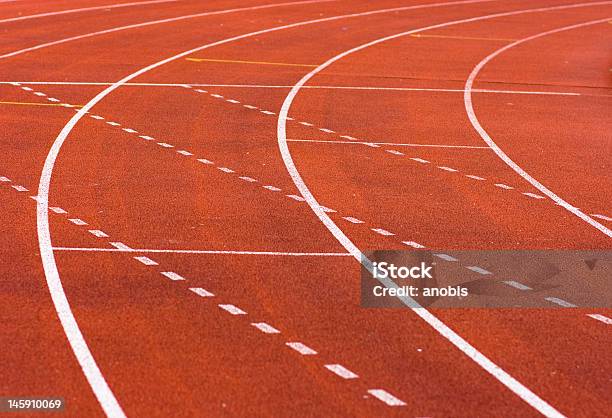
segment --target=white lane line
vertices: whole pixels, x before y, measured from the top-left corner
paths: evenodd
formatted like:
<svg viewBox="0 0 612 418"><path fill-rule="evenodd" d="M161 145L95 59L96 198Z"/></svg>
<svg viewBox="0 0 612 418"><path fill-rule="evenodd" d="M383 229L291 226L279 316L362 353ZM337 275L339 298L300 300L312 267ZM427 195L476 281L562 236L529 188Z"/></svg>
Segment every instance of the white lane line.
<svg viewBox="0 0 612 418"><path fill-rule="evenodd" d="M127 133L139 133L135 130L130 128L123 128L121 129Z"/></svg>
<svg viewBox="0 0 612 418"><path fill-rule="evenodd" d="M70 222L78 226L82 226L87 225L87 222L84 221L78 218L72 218L67 220L71 221Z"/></svg>
<svg viewBox="0 0 612 418"><path fill-rule="evenodd" d="M201 163L209 165L213 165L215 163L209 160L205 159L201 158L203 159L197 159L197 161L201 162Z"/></svg>
<svg viewBox="0 0 612 418"><path fill-rule="evenodd" d="M499 55L516 46L548 35L601 23L607 22L610 18L601 19L563 27L547 31L518 40L498 49L479 62L474 68L466 81L464 96L464 105L469 119L472 125L487 145L489 145L500 159L510 167L525 180L557 204L561 206L571 213L597 229L608 237L612 237L612 231L608 228L566 201L553 192L530 175L507 155L494 141L480 123L475 113L472 101L471 91L476 78L487 63ZM594 2L589 5L604 4L610 4L606 2ZM564 8L579 7L581 5L569 5ZM535 195L523 193L525 195L536 198ZM546 10L558 10L551 8L546 8ZM563 6L557 6L559 11Z"/></svg>
<svg viewBox="0 0 612 418"><path fill-rule="evenodd" d="M270 111L265 110L261 110L260 112L267 115L275 115L275 113Z"/></svg>
<svg viewBox="0 0 612 418"><path fill-rule="evenodd" d="M195 288L189 288L189 290L198 295L202 297L214 297L214 294L202 288L198 287L193 287Z"/></svg>
<svg viewBox="0 0 612 418"><path fill-rule="evenodd" d="M333 373L345 379L354 379L359 377L359 376L350 370L343 366L339 364L328 364L324 365L324 367L329 370Z"/></svg>
<svg viewBox="0 0 612 418"><path fill-rule="evenodd" d="M41 97L46 97L46 94L42 92L34 92L34 95Z"/></svg>
<svg viewBox="0 0 612 418"><path fill-rule="evenodd" d="M265 189L276 192L280 191L281 189L271 185L267 185L265 186L261 186Z"/></svg>
<svg viewBox="0 0 612 418"><path fill-rule="evenodd" d="M12 181L8 178L3 176L0 176L0 182L10 182Z"/></svg>
<svg viewBox="0 0 612 418"><path fill-rule="evenodd" d="M279 330L268 324L264 322L259 322L261 323L252 323L251 325L258 329L262 332L268 334L279 334L280 332Z"/></svg>
<svg viewBox="0 0 612 418"><path fill-rule="evenodd" d="M347 216L348 217L343 217L343 219L354 224L362 224L365 222L361 220L353 217Z"/></svg>
<svg viewBox="0 0 612 418"><path fill-rule="evenodd" d="M139 2L122 3L103 6L99 6L83 8L72 9L50 12L41 13L37 14L1 19L0 23L4 23L25 20L59 15L68 14L91 11L112 9L126 7L162 3L175 2L178 0L151 0L147 1Z"/></svg>
<svg viewBox="0 0 612 418"><path fill-rule="evenodd" d="M438 166L439 169L449 172L457 172L458 170L448 167L444 166Z"/></svg>
<svg viewBox="0 0 612 418"><path fill-rule="evenodd" d="M420 158L412 157L410 159L417 162L425 164L430 163L430 161Z"/></svg>
<svg viewBox="0 0 612 418"><path fill-rule="evenodd" d="M319 128L319 130L325 133L334 133L336 132L330 129L324 128Z"/></svg>
<svg viewBox="0 0 612 418"><path fill-rule="evenodd" d="M108 125L116 127L116 126L120 126L120 124L116 122L112 121L107 121L106 124L108 124Z"/></svg>
<svg viewBox="0 0 612 418"><path fill-rule="evenodd" d="M316 355L317 353L315 350L311 348L300 342L286 342L287 347L288 346L299 353L303 355Z"/></svg>
<svg viewBox="0 0 612 418"><path fill-rule="evenodd" d="M479 176L473 175L465 175L466 177L476 180L483 181L487 179L484 178Z"/></svg>
<svg viewBox="0 0 612 418"><path fill-rule="evenodd" d="M527 290L532 290L532 288L519 282L512 280L506 280L508 281L503 281L503 283L520 290L526 291Z"/></svg>
<svg viewBox="0 0 612 418"><path fill-rule="evenodd" d="M162 142L158 142L157 144L162 147L167 148L174 148L174 145L173 145L166 143Z"/></svg>
<svg viewBox="0 0 612 418"><path fill-rule="evenodd" d="M559 298L555 297L546 297L544 299L550 302L566 308L575 308L578 306L576 305Z"/></svg>
<svg viewBox="0 0 612 418"><path fill-rule="evenodd" d="M381 228L371 228L372 231L378 234L385 236L394 236L395 234L391 232Z"/></svg>
<svg viewBox="0 0 612 418"><path fill-rule="evenodd" d="M433 254L433 255L443 260L450 262L454 262L458 261L456 258L451 256L447 254L439 253Z"/></svg>
<svg viewBox="0 0 612 418"><path fill-rule="evenodd" d="M253 178L246 176L240 176L239 179L249 182L254 183L252 182L257 182L257 180Z"/></svg>
<svg viewBox="0 0 612 418"><path fill-rule="evenodd" d="M300 193L320 220L353 257L371 272L373 271L372 263L333 221L327 214L320 210L317 200L312 194L302 178L294 162L288 147L285 117L289 114L291 104L302 86L321 71L348 55L376 44L426 30L440 28L457 24L520 14L554 9L541 8L500 13L442 23L392 35L372 41L341 53L326 61L300 79L289 92L282 105L277 124L277 133L279 149L288 172ZM545 416L559 418L564 416L559 411L492 361L444 323L429 311L418 304L412 298L401 296L399 299L442 336L447 339L459 350L533 408ZM393 288L398 288L397 284L390 280L377 278L383 285ZM555 6L559 8L568 8L577 7L575 4L565 6ZM582 6L592 6L596 3L589 3Z"/></svg>
<svg viewBox="0 0 612 418"><path fill-rule="evenodd" d="M544 197L540 195L528 192L523 192L522 194L529 197L537 199L544 199Z"/></svg>
<svg viewBox="0 0 612 418"><path fill-rule="evenodd" d="M108 238L109 236L104 232L100 230L92 229L92 230L87 231L98 238Z"/></svg>
<svg viewBox="0 0 612 418"><path fill-rule="evenodd" d="M300 121L299 123L305 126L310 126L308 127L314 126L313 124L305 121Z"/></svg>
<svg viewBox="0 0 612 418"><path fill-rule="evenodd" d="M608 221L612 221L612 218L601 214L592 214L590 215L596 218Z"/></svg>
<svg viewBox="0 0 612 418"><path fill-rule="evenodd" d="M319 205L321 206L319 206L322 211L328 213L336 213L336 210L330 208L325 206Z"/></svg>
<svg viewBox="0 0 612 418"><path fill-rule="evenodd" d="M158 263L151 259L145 256L137 256L133 258L138 261L147 266L151 266L158 265Z"/></svg>
<svg viewBox="0 0 612 418"><path fill-rule="evenodd" d="M91 118L98 120L104 120L105 118L99 115L90 115Z"/></svg>
<svg viewBox="0 0 612 418"><path fill-rule="evenodd" d="M21 87L21 89L25 91L32 92L33 90L32 88L28 87Z"/></svg>
<svg viewBox="0 0 612 418"><path fill-rule="evenodd" d="M247 313L234 305L230 304L219 304L218 306L222 309L233 315L246 315Z"/></svg>
<svg viewBox="0 0 612 418"><path fill-rule="evenodd" d="M243 107L253 110L255 110L260 109L256 106L244 104Z"/></svg>
<svg viewBox="0 0 612 418"><path fill-rule="evenodd" d="M194 154L188 151L184 150L178 150L177 153L181 155L188 156L193 156Z"/></svg>
<svg viewBox="0 0 612 418"><path fill-rule="evenodd" d="M177 273L170 271L166 272L161 272L161 276L162 275L173 281L185 281L186 279L182 276Z"/></svg>
<svg viewBox="0 0 612 418"><path fill-rule="evenodd" d="M495 186L506 190L510 190L514 189L514 188L505 184L500 183L496 183Z"/></svg>
<svg viewBox="0 0 612 418"><path fill-rule="evenodd" d="M223 255L244 255L267 256L313 257L346 257L352 255L348 253L332 252L289 252L267 251L251 251L229 250L203 250L181 249L158 249L132 248L120 242L110 242L109 244L116 248L73 247L52 247L56 251L89 252L121 252L144 253L159 253L182 254L200 254Z"/></svg>
<svg viewBox="0 0 612 418"><path fill-rule="evenodd" d="M201 93L208 93L208 91L207 90L199 89L195 89L196 92Z"/></svg>
<svg viewBox="0 0 612 418"><path fill-rule="evenodd" d="M235 173L235 171L229 168L225 167L218 167L219 170L226 173Z"/></svg>
<svg viewBox="0 0 612 418"><path fill-rule="evenodd" d="M152 141L156 139L152 137L147 135L139 135L139 137L143 139L148 141Z"/></svg>
<svg viewBox="0 0 612 418"><path fill-rule="evenodd" d="M466 269L470 270L482 275L491 275L493 274L489 271L482 268L478 266L467 266Z"/></svg>
<svg viewBox="0 0 612 418"><path fill-rule="evenodd" d="M406 404L405 402L392 395L386 391L382 389L371 389L367 392L381 401L390 406L405 406Z"/></svg>
<svg viewBox="0 0 612 418"><path fill-rule="evenodd" d="M350 141L357 141L358 139L354 137L347 135L340 135L341 138L344 138L349 140Z"/></svg>
<svg viewBox="0 0 612 418"><path fill-rule="evenodd" d="M39 197L35 195L34 196L30 196L31 199L35 201L38 201Z"/></svg>
<svg viewBox="0 0 612 418"><path fill-rule="evenodd" d="M60 100L56 98L50 97L46 99L48 100L48 101L56 103L60 102Z"/></svg>
<svg viewBox="0 0 612 418"><path fill-rule="evenodd" d="M386 150L386 152L392 154L401 156L405 155L405 154L399 151L395 150Z"/></svg>
<svg viewBox="0 0 612 418"><path fill-rule="evenodd" d="M224 97L224 96L217 94L211 94L209 95L216 98L223 99Z"/></svg>
<svg viewBox="0 0 612 418"><path fill-rule="evenodd" d="M302 197L297 195L289 194L290 195L285 195L288 197L299 202L303 202L306 200Z"/></svg>
<svg viewBox="0 0 612 418"><path fill-rule="evenodd" d="M115 247L116 250L121 251L131 251L132 249L128 246L125 244L121 242L109 242L110 245L114 247Z"/></svg>
<svg viewBox="0 0 612 418"><path fill-rule="evenodd" d="M380 146L374 143L366 142L364 142L364 146L365 145L372 148L380 148Z"/></svg>
<svg viewBox="0 0 612 418"><path fill-rule="evenodd" d="M11 187L17 191L20 192L25 192L29 191L28 189L23 186L19 185L12 185Z"/></svg>
<svg viewBox="0 0 612 418"><path fill-rule="evenodd" d="M603 323L608 325L612 325L612 319L600 314L587 314L587 316L599 321Z"/></svg>
<svg viewBox="0 0 612 418"><path fill-rule="evenodd" d="M227 99L226 101L230 103L237 104L241 103L240 102L240 101L232 99Z"/></svg>
<svg viewBox="0 0 612 418"><path fill-rule="evenodd" d="M402 241L402 243L410 247L420 249L422 249L426 247L422 245L413 241Z"/></svg>
<svg viewBox="0 0 612 418"><path fill-rule="evenodd" d="M67 214L67 211L59 207L48 207L50 208L48 209L57 214Z"/></svg>

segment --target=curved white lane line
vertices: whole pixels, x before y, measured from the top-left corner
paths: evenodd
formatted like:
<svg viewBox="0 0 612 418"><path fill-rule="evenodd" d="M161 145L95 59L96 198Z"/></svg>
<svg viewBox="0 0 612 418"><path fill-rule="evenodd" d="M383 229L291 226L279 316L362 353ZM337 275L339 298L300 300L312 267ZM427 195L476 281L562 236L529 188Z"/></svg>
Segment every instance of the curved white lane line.
<svg viewBox="0 0 612 418"><path fill-rule="evenodd" d="M124 7L139 6L151 4L175 2L179 0L151 0L151 1L123 3L111 5L90 7L86 8L81 8L57 11L17 17L2 19L1 18L0 23L4 23L31 19L52 16L82 12L99 10L120 8Z"/></svg>
<svg viewBox="0 0 612 418"><path fill-rule="evenodd" d="M472 89L474 81L484 66L494 58L509 49L526 42L545 36L560 32L606 22L610 20L610 16L606 18L554 29L515 41L495 51L480 62L471 72L465 84L464 97L465 108L469 119L472 125L478 133L504 163L510 167L518 174L529 183L551 199L557 204L597 229L609 237L612 237L612 231L577 208L573 206L557 195L526 172L517 164L496 144L479 122L474 110L472 100Z"/></svg>
<svg viewBox="0 0 612 418"><path fill-rule="evenodd" d="M304 182L295 165L288 147L286 132L286 122L291 105L295 97L304 84L315 75L335 62L353 53L383 42L423 31L482 20L527 13L567 9L604 4L612 4L612 1L603 1L532 9L500 13L442 23L408 31L382 38L362 45L344 52L335 56L319 66L299 80L291 90L283 103L278 119L277 132L279 149L286 167L293 181L310 207L320 220L343 246L349 252L366 268L372 273L372 263L344 233L323 210ZM401 301L432 327L461 351L536 410L548 417L564 417L561 413L493 362L431 313L421 306L410 297L398 297ZM398 287L393 281L386 279L376 279L386 286L394 288Z"/></svg>
<svg viewBox="0 0 612 418"><path fill-rule="evenodd" d="M141 69L125 77L99 93L76 113L64 127L52 145L45 160L38 188L37 219L37 229L42 261L47 282L55 308L68 340L83 371L95 395L107 416L121 418L125 416L120 406L98 367L79 328L63 289L53 251L49 225L49 209L48 205L50 184L54 166L63 144L74 127L95 105L117 88L135 78L155 68L198 51L254 36L297 27L347 18L357 17L397 11L452 5L488 2L492 0L463 0L465 1L436 3L356 13L312 20L274 27L229 38L189 50Z"/></svg>
<svg viewBox="0 0 612 418"><path fill-rule="evenodd" d="M246 11L251 11L279 7L299 5L338 1L339 0L307 0L303 1L279 3L275 3L256 6L238 8L215 11L205 12L162 19L127 25L75 36L70 37L37 45L8 53L0 55L0 59L7 58L48 47L96 36L112 33L125 30L138 28L165 23L169 23L188 19Z"/></svg>

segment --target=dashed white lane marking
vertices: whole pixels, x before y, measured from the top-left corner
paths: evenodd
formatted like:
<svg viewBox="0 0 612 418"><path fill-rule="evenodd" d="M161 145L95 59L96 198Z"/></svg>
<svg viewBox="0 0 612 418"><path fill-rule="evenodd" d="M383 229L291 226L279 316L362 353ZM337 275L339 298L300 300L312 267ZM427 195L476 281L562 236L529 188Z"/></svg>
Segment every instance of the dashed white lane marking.
<svg viewBox="0 0 612 418"><path fill-rule="evenodd" d="M218 167L219 170L226 173L235 173L235 171L229 168L225 167Z"/></svg>
<svg viewBox="0 0 612 418"><path fill-rule="evenodd" d="M138 261L147 266L150 266L157 265L159 264L155 261L145 256L137 256L133 258Z"/></svg>
<svg viewBox="0 0 612 418"><path fill-rule="evenodd" d="M503 189L510 190L514 189L514 188L505 184L501 183L495 183L495 186Z"/></svg>
<svg viewBox="0 0 612 418"><path fill-rule="evenodd" d="M118 250L123 251L130 251L131 249L130 247L125 244L121 242L109 242L110 245L114 247Z"/></svg>
<svg viewBox="0 0 612 418"><path fill-rule="evenodd" d="M435 256L446 261L453 262L459 261L457 259L447 254L439 253L437 253L433 255Z"/></svg>
<svg viewBox="0 0 612 418"><path fill-rule="evenodd" d="M395 234L391 232L381 228L371 228L372 231L378 234L385 236L394 236Z"/></svg>
<svg viewBox="0 0 612 418"><path fill-rule="evenodd" d="M302 121L299 122L299 123L305 126L313 126L313 124L308 122Z"/></svg>
<svg viewBox="0 0 612 418"><path fill-rule="evenodd" d="M319 205L320 209L327 213L336 213L336 210L330 208L325 206Z"/></svg>
<svg viewBox="0 0 612 418"><path fill-rule="evenodd" d="M202 297L214 297L214 294L202 288L198 287L193 287L195 288L189 288L189 290L198 295Z"/></svg>
<svg viewBox="0 0 612 418"><path fill-rule="evenodd" d="M45 97L46 95L45 93L41 92L34 92L34 95L41 97Z"/></svg>
<svg viewBox="0 0 612 418"><path fill-rule="evenodd" d="M92 230L87 231L98 238L108 238L109 236L104 232L100 230L99 230L92 229Z"/></svg>
<svg viewBox="0 0 612 418"><path fill-rule="evenodd" d="M72 218L67 220L71 221L70 222L78 226L82 226L87 225L87 222L84 221L78 218Z"/></svg>
<svg viewBox="0 0 612 418"><path fill-rule="evenodd" d="M390 406L405 406L406 404L405 402L392 395L386 391L382 389L371 389L367 392L381 401Z"/></svg>
<svg viewBox="0 0 612 418"><path fill-rule="evenodd" d="M566 308L574 308L578 306L569 302L559 298L555 297L546 297L544 299L550 302Z"/></svg>
<svg viewBox="0 0 612 418"><path fill-rule="evenodd" d="M612 221L612 218L609 217L604 215L598 214L592 214L590 215L596 218L608 221Z"/></svg>
<svg viewBox="0 0 612 418"><path fill-rule="evenodd" d="M419 249L425 248L426 247L422 245L413 241L402 241L402 243L408 246Z"/></svg>
<svg viewBox="0 0 612 418"><path fill-rule="evenodd" d="M341 138L344 138L349 140L350 141L357 141L358 139L349 135L340 135Z"/></svg>
<svg viewBox="0 0 612 418"><path fill-rule="evenodd" d="M249 182L254 183L252 182L257 182L257 180L253 178L246 176L240 176L239 179Z"/></svg>
<svg viewBox="0 0 612 418"><path fill-rule="evenodd" d="M430 163L429 161L424 159L415 157L411 157L410 159L417 162L425 164Z"/></svg>
<svg viewBox="0 0 612 418"><path fill-rule="evenodd" d="M345 217L343 217L343 219L354 224L362 224L365 222L361 220L353 217L347 216Z"/></svg>
<svg viewBox="0 0 612 418"><path fill-rule="evenodd" d="M612 319L600 314L587 314L587 316L597 320L604 323L604 324L611 325L612 325Z"/></svg>
<svg viewBox="0 0 612 418"><path fill-rule="evenodd" d="M17 191L20 192L25 192L29 191L28 189L20 185L12 185L11 187Z"/></svg>
<svg viewBox="0 0 612 418"><path fill-rule="evenodd" d="M482 268L478 266L469 266L465 268L469 270L470 270L482 275L490 275L493 274L489 271Z"/></svg>
<svg viewBox="0 0 612 418"><path fill-rule="evenodd" d="M252 323L251 325L255 327L261 331L262 332L268 334L279 334L280 332L279 330L268 324L264 322L259 322L261 323Z"/></svg>
<svg viewBox="0 0 612 418"><path fill-rule="evenodd" d="M508 285L517 289L525 291L526 290L532 290L532 288L519 282L512 280L507 280L502 282Z"/></svg>
<svg viewBox="0 0 612 418"><path fill-rule="evenodd" d="M157 144L162 147L167 148L174 148L174 145L173 145L166 143L162 142L158 142Z"/></svg>
<svg viewBox="0 0 612 418"><path fill-rule="evenodd" d="M483 181L487 179L484 178L479 176L473 175L465 175L466 177L476 180Z"/></svg>
<svg viewBox="0 0 612 418"><path fill-rule="evenodd" d="M196 160L204 164L211 165L215 163L209 160L205 159L201 158L203 159L198 159Z"/></svg>
<svg viewBox="0 0 612 418"><path fill-rule="evenodd" d="M319 128L319 130L325 133L334 133L336 132L330 129L324 128Z"/></svg>
<svg viewBox="0 0 612 418"><path fill-rule="evenodd" d="M39 197L35 195L29 197L31 198L31 199L38 202L39 201Z"/></svg>
<svg viewBox="0 0 612 418"><path fill-rule="evenodd" d="M10 182L12 181L8 178L3 176L0 177L0 182Z"/></svg>
<svg viewBox="0 0 612 418"><path fill-rule="evenodd" d="M57 214L67 214L67 211L59 207L48 207L50 208L48 209Z"/></svg>
<svg viewBox="0 0 612 418"><path fill-rule="evenodd" d="M240 102L240 101L232 99L225 100L227 101L227 102L235 104L239 104Z"/></svg>
<svg viewBox="0 0 612 418"><path fill-rule="evenodd" d="M188 151L184 150L178 150L177 153L185 156L193 156L194 154Z"/></svg>
<svg viewBox="0 0 612 418"><path fill-rule="evenodd" d="M257 106L249 105L245 104L244 106L243 104L243 107L253 110L257 110L258 108Z"/></svg>
<svg viewBox="0 0 612 418"><path fill-rule="evenodd" d="M267 185L265 186L261 186L265 189L276 192L280 191L281 189L277 187L271 185Z"/></svg>
<svg viewBox="0 0 612 418"><path fill-rule="evenodd" d="M56 103L60 102L60 100L56 98L50 97L46 100Z"/></svg>
<svg viewBox="0 0 612 418"><path fill-rule="evenodd" d="M458 170L448 167L444 166L438 166L439 169L450 172L457 172Z"/></svg>
<svg viewBox="0 0 612 418"><path fill-rule="evenodd" d="M399 151L395 150L386 150L386 152L391 154L398 155L402 156L405 155L405 154Z"/></svg>
<svg viewBox="0 0 612 418"><path fill-rule="evenodd" d="M99 115L91 115L90 117L97 120L104 120L105 118Z"/></svg>
<svg viewBox="0 0 612 418"><path fill-rule="evenodd" d="M286 342L286 345L303 355L315 355L318 353L313 349L300 342Z"/></svg>
<svg viewBox="0 0 612 418"><path fill-rule="evenodd" d="M139 137L145 140L150 141L152 141L156 139L152 137L147 135L140 135Z"/></svg>
<svg viewBox="0 0 612 418"><path fill-rule="evenodd" d="M546 199L543 196L528 192L523 192L522 194L529 197L537 199Z"/></svg>
<svg viewBox="0 0 612 418"><path fill-rule="evenodd" d="M262 110L261 113L269 115L275 115L275 113L270 111L264 110Z"/></svg>
<svg viewBox="0 0 612 418"><path fill-rule="evenodd" d="M26 91L30 91L29 92L33 91L33 89L29 87L22 87L20 88Z"/></svg>
<svg viewBox="0 0 612 418"><path fill-rule="evenodd" d="M224 98L224 96L217 94L210 94L210 96L217 98Z"/></svg>
<svg viewBox="0 0 612 418"><path fill-rule="evenodd" d="M292 199L300 202L304 202L306 200L302 197L297 195L289 194L291 195L285 195L288 197Z"/></svg>
<svg viewBox="0 0 612 418"><path fill-rule="evenodd" d="M350 370L339 364L328 364L323 366L335 374L345 379L354 379L359 377L359 376Z"/></svg>
<svg viewBox="0 0 612 418"><path fill-rule="evenodd" d="M127 133L137 133L137 131L133 129L129 128L123 128L121 129Z"/></svg>
<svg viewBox="0 0 612 418"><path fill-rule="evenodd" d="M116 122L111 121L107 121L106 123L111 126L120 126L120 124Z"/></svg>
<svg viewBox="0 0 612 418"><path fill-rule="evenodd" d="M161 276L162 275L173 281L185 281L186 279L182 276L177 273L170 271L166 271L168 272L161 272Z"/></svg>
<svg viewBox="0 0 612 418"><path fill-rule="evenodd" d="M241 309L232 304L219 304L218 306L222 309L233 315L246 315L247 313Z"/></svg>
<svg viewBox="0 0 612 418"><path fill-rule="evenodd" d="M208 91L207 90L199 89L195 89L196 92L201 93L208 93Z"/></svg>

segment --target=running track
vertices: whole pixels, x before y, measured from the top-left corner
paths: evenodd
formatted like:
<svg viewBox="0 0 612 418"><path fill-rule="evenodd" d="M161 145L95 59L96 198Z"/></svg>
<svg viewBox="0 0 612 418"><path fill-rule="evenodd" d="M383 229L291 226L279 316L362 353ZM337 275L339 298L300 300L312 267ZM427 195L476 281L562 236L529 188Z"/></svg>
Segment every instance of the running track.
<svg viewBox="0 0 612 418"><path fill-rule="evenodd" d="M15 1L0 3L0 133L1 277L2 396L62 396L68 402L64 416L564 416L610 416L610 308L591 309L593 300L579 300L571 286L532 291L527 297L548 301L551 309L364 309L359 306L359 255L369 249L609 249L612 237L610 71L612 1L311 1L276 3L261 1ZM466 280L479 278L479 271L461 269Z"/></svg>

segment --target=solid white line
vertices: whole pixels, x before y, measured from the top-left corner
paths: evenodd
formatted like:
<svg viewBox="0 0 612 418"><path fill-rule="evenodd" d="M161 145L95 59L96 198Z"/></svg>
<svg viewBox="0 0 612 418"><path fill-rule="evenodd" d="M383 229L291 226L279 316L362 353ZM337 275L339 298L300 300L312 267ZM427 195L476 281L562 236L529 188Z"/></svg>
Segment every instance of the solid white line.
<svg viewBox="0 0 612 418"><path fill-rule="evenodd" d="M608 325L612 325L612 319L600 314L588 314L586 315L601 322Z"/></svg>
<svg viewBox="0 0 612 418"><path fill-rule="evenodd" d="M124 244L117 242L112 242L110 244L116 248L69 247L54 247L53 249L57 251L90 252L116 252L149 253L163 253L186 254L207 254L230 255L254 255L277 256L294 256L298 257L317 256L322 256L341 257L352 256L348 253L326 252L287 252L265 251L244 251L222 250L206 250L160 249L145 249L141 248L135 249L129 247Z"/></svg>
<svg viewBox="0 0 612 418"><path fill-rule="evenodd" d="M317 353L316 351L300 342L287 342L286 345L303 355L316 355Z"/></svg>
<svg viewBox="0 0 612 418"><path fill-rule="evenodd" d="M214 297L214 294L202 288L196 287L194 288L189 288L189 290L198 295L202 297Z"/></svg>
<svg viewBox="0 0 612 418"><path fill-rule="evenodd" d="M186 279L182 276L177 273L169 271L170 272L161 272L162 275L173 281L185 281Z"/></svg>
<svg viewBox="0 0 612 418"><path fill-rule="evenodd" d="M546 297L544 299L550 302L566 308L575 308L578 306L576 305L559 298L555 297Z"/></svg>
<svg viewBox="0 0 612 418"><path fill-rule="evenodd" d="M504 283L508 285L517 289L525 291L528 290L532 290L532 288L521 283L513 280L504 281Z"/></svg>
<svg viewBox="0 0 612 418"><path fill-rule="evenodd" d="M296 186L311 208L320 220L344 247L372 273L372 263L330 218L321 210L317 201L304 182L296 167L288 147L286 131L286 119L293 100L303 85L315 75L335 62L352 53L383 42L422 31L459 24L501 17L541 11L569 9L574 7L589 6L612 3L611 1L576 5L568 5L500 13L453 21L429 26L378 39L349 50L335 56L319 66L299 80L288 94L282 106L278 119L277 132L279 149L287 170ZM410 297L397 297L433 328L467 356L532 407L547 417L564 417L561 413L501 368L446 325L430 312L422 307ZM378 278L381 283L390 288L399 288L392 280Z"/></svg>
<svg viewBox="0 0 612 418"><path fill-rule="evenodd" d="M368 393L390 406L405 406L406 404L405 402L392 395L386 391L381 389L369 389Z"/></svg>
<svg viewBox="0 0 612 418"><path fill-rule="evenodd" d="M339 364L328 364L323 366L335 374L345 379L354 379L359 377L359 376L350 370Z"/></svg>
<svg viewBox="0 0 612 418"><path fill-rule="evenodd" d="M476 65L470 74L465 84L464 101L465 108L469 119L472 125L482 138L492 149L502 161L503 161L524 179L548 197L571 213L597 229L609 237L612 237L612 230L601 224L566 201L557 195L530 175L511 159L494 141L480 123L475 113L473 105L471 92L475 79L487 63L497 56L510 49L516 46L548 35L609 21L610 17L568 26L544 32L515 41L497 50L485 58ZM611 4L608 2L596 2L589 5L604 4ZM528 196L533 197L537 196L532 194L522 193ZM558 6L559 9L564 6ZM552 10L550 7L546 10Z"/></svg>
<svg viewBox="0 0 612 418"><path fill-rule="evenodd" d="M247 313L234 305L230 304L219 304L218 306L222 309L233 315L246 315Z"/></svg>
<svg viewBox="0 0 612 418"><path fill-rule="evenodd" d="M255 327L261 331L267 334L277 334L281 332L277 329L266 323L262 322L260 323L252 323L251 325Z"/></svg>
<svg viewBox="0 0 612 418"><path fill-rule="evenodd" d="M305 89L326 89L349 90L380 91L404 91L427 92L441 92L464 93L465 89L424 88L396 87L345 86L310 85L302 87ZM536 91L514 90L472 89L472 93L510 94L533 95L572 96L581 96L584 94L572 92L558 92ZM86 82L54 81L22 81L18 82L8 81L0 81L0 84L13 84L17 83L29 85L62 85L77 86L81 85L92 86L109 86L114 83L108 82ZM292 85L266 85L244 84L200 84L196 83L191 86L227 88L245 88L268 89L291 89ZM143 87L184 87L184 84L172 83L125 83L124 86ZM209 92L201 89L195 89L196 92L205 93Z"/></svg>
<svg viewBox="0 0 612 418"><path fill-rule="evenodd" d="M124 3L102 6L83 8L63 10L59 11L42 13L38 14L15 17L11 18L1 19L0 23L4 23L25 20L44 17L90 11L111 9L134 6L139 6L144 5L162 3L175 2L178 0L151 0L151 1Z"/></svg>

